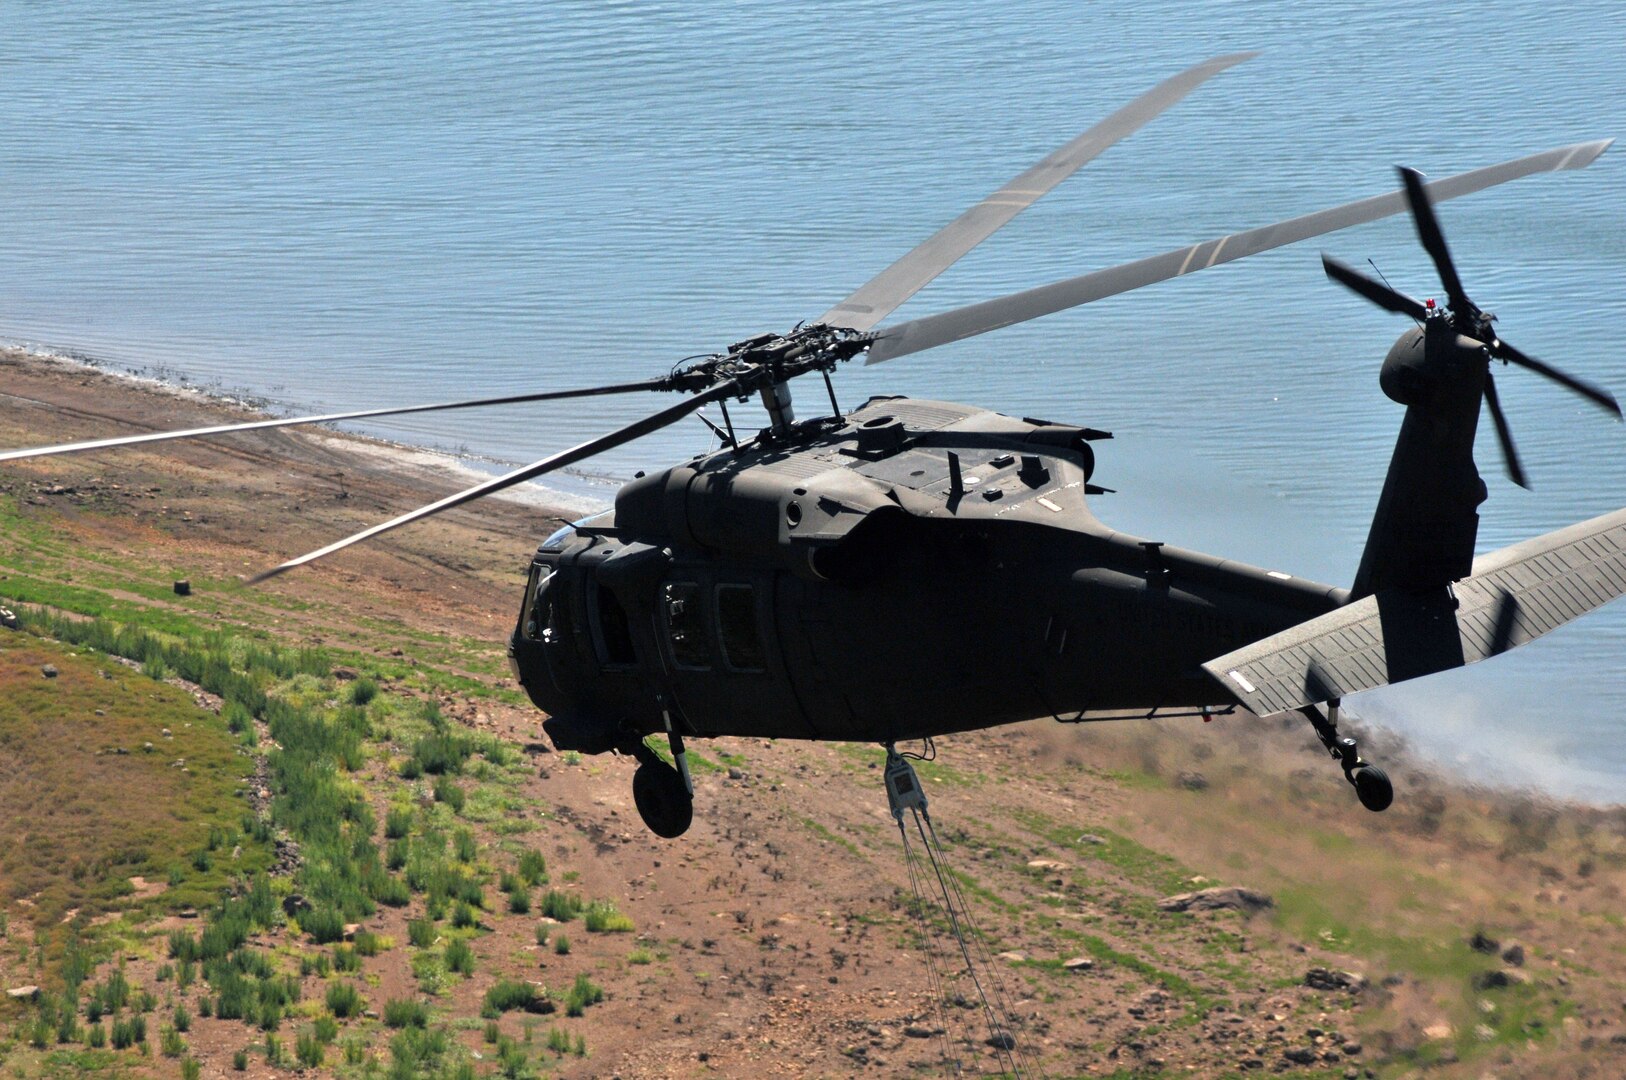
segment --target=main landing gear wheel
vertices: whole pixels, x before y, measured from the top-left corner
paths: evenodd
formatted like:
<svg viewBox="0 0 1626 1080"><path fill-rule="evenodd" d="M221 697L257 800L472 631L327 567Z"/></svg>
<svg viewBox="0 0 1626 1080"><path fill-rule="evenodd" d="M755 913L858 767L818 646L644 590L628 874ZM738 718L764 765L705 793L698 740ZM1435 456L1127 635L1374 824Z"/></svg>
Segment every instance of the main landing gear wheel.
<svg viewBox="0 0 1626 1080"><path fill-rule="evenodd" d="M693 812L693 798L678 770L653 757L641 763L635 772L633 780L633 792L635 803L646 826L655 834L664 838L676 838L686 832L692 822Z"/></svg>
<svg viewBox="0 0 1626 1080"><path fill-rule="evenodd" d="M1351 780L1355 787L1358 798L1364 807L1371 811L1378 812L1385 810L1392 804L1394 795L1392 783L1386 773L1380 768L1373 766L1365 766L1354 770Z"/></svg>

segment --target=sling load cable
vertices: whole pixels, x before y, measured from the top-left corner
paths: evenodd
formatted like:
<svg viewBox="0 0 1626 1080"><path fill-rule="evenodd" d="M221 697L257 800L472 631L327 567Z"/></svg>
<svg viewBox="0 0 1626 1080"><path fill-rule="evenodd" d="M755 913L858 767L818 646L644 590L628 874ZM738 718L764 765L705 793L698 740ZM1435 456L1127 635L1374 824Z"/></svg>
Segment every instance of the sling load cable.
<svg viewBox="0 0 1626 1080"><path fill-rule="evenodd" d="M957 887L951 888L940 847L935 848L926 831L929 820L927 801L913 768L889 743L884 775L892 812L903 834L907 853L908 839L902 818L904 809L910 810L938 883L944 908L967 971L978 994L989 1029L987 1044L993 1047L1009 1074L1019 1078L1033 1073L1025 1061L1019 1062L1012 1052L1016 1045L1011 1035L1009 1011L1003 1005L997 1014L977 973L977 965L961 925L968 917L963 898ZM955 895L961 896L957 907Z"/></svg>
<svg viewBox="0 0 1626 1080"><path fill-rule="evenodd" d="M963 1075L964 1067L956 1050L956 1042L949 1033L944 980L938 969L935 947L926 914L927 904L923 890L924 870L920 865L920 857L914 850L902 821L901 808L894 804L894 816L899 826L913 899L913 912L925 955L928 972L929 989L936 1008L942 1060L951 1066L953 1076Z"/></svg>
<svg viewBox="0 0 1626 1080"><path fill-rule="evenodd" d="M1008 998L986 937L976 923L971 906L966 900L958 879L951 871L939 876L951 888L970 931L969 936L978 950L980 961L988 972L993 989L994 1008L1003 1021L1005 1049L1012 1051L1022 1066L1022 1071L1030 1075L1042 1075L1042 1071L1035 1068L1026 1051L1010 1032L1013 1007ZM948 868L947 859L927 809L923 806L920 812L917 828L923 819L925 826L923 837L929 832L928 850L934 849L943 867Z"/></svg>

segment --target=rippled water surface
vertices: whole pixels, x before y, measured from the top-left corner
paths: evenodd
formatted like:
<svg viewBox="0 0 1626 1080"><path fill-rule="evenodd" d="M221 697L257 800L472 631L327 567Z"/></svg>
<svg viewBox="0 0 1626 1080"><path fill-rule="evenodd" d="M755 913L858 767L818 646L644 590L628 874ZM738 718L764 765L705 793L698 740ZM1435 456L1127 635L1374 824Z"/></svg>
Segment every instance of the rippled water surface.
<svg viewBox="0 0 1626 1080"><path fill-rule="evenodd" d="M389 404L650 377L684 356L816 315L969 205L1155 82L1209 55L1262 50L1084 169L902 308L900 318L929 313L1385 190L1399 161L1440 175L1571 142L1626 134L1625 15L1615 2L1480 5L1011 2L948 15L924 0L750 6L633 3L292 5L225 0L187 6L8 4L0 79L0 336L252 395L297 410ZM1113 428L1121 438L1102 449L1100 515L1124 528L1341 583L1353 575L1400 415L1375 387L1376 365L1401 326L1322 279L1318 245L1358 264L1371 257L1406 292L1438 291L1408 224L1396 218L839 378L843 403L899 391ZM1626 394L1626 151L1616 150L1585 172L1532 178L1446 205L1441 214L1470 291L1520 346ZM1355 701L1436 754L1483 773L1615 800L1626 777L1626 603L1498 661ZM1511 371L1499 383L1536 489L1522 493L1502 479L1488 434L1480 457L1491 491L1480 535L1485 550L1626 504L1626 434L1551 386ZM620 400L380 422L373 432L504 459L533 460L664 403ZM704 448L708 434L694 421L614 452L596 465L612 478Z"/></svg>

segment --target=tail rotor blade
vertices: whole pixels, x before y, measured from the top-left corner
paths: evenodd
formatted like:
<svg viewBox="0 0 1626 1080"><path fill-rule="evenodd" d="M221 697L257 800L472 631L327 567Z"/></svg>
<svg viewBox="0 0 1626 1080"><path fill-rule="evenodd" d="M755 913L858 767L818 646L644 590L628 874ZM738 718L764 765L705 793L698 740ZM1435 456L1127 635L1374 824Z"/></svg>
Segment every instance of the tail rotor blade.
<svg viewBox="0 0 1626 1080"><path fill-rule="evenodd" d="M1497 340L1489 344L1492 356L1512 362L1542 375L1584 397L1615 415L1617 419L1622 417L1622 409L1614 396L1603 390L1527 355L1503 341Z"/></svg>
<svg viewBox="0 0 1626 1080"><path fill-rule="evenodd" d="M1408 203L1422 243L1435 265L1447 294L1452 310L1467 315L1476 310L1466 294L1455 268L1428 194L1422 174L1411 168L1399 167L1398 171L1403 183Z"/></svg>
<svg viewBox="0 0 1626 1080"><path fill-rule="evenodd" d="M1427 308L1423 303L1363 274L1355 269L1324 253L1322 257L1324 270L1328 277L1386 310L1405 315L1419 321L1427 316Z"/></svg>
<svg viewBox="0 0 1626 1080"><path fill-rule="evenodd" d="M1486 371L1484 387L1484 400L1492 418L1510 481L1527 490L1529 485L1514 443L1510 428L1501 407L1492 374Z"/></svg>

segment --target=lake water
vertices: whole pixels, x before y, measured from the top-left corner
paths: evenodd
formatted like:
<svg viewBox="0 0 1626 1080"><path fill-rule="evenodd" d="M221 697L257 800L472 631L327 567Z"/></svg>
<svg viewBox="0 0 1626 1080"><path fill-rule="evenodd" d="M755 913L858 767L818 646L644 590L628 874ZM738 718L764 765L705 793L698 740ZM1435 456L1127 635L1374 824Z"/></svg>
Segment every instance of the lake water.
<svg viewBox="0 0 1626 1080"><path fill-rule="evenodd" d="M9 3L0 17L7 53L0 71L0 338L75 352L304 411L647 378L686 356L817 315L953 216L1157 81L1211 55L1261 50L1090 165L923 291L898 317L931 313L1392 188L1395 162L1441 175L1568 143L1626 135L1626 10L1613 2L1448 4L1009 2L949 13L923 0L775 5L371 2L313 6L220 0L190 5ZM1376 264L1405 292L1439 291L1407 221L1394 218L837 379L844 405L880 392L944 398L1113 429L1121 438L1101 448L1099 515L1123 528L1344 584L1353 575L1401 414L1376 388L1376 366L1402 325L1324 281L1316 251ZM1470 774L1613 802L1624 791L1626 603L1492 663L1357 698L1351 705ZM1583 171L1528 179L1444 205L1441 215L1470 292L1523 349L1626 394L1626 148ZM1511 370L1498 383L1536 489L1524 493L1504 481L1488 431L1479 455L1490 488L1480 543L1488 550L1626 504L1626 432L1542 380ZM411 418L366 429L393 438L526 462L628 421L664 397ZM705 448L708 433L694 421L604 456L594 468L611 479Z"/></svg>

